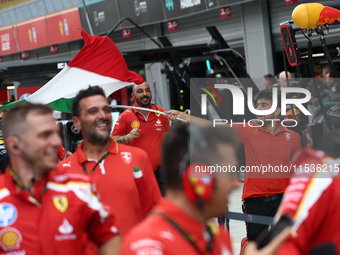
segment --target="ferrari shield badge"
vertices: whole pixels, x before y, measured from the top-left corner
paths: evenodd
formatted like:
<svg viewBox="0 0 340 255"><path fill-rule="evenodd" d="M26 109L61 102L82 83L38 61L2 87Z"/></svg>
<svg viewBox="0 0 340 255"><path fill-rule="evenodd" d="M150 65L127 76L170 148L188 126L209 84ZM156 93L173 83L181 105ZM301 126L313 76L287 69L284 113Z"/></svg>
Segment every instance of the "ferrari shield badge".
<svg viewBox="0 0 340 255"><path fill-rule="evenodd" d="M63 213L67 210L68 206L68 200L66 196L57 196L53 197L53 203L57 210L58 210Z"/></svg>

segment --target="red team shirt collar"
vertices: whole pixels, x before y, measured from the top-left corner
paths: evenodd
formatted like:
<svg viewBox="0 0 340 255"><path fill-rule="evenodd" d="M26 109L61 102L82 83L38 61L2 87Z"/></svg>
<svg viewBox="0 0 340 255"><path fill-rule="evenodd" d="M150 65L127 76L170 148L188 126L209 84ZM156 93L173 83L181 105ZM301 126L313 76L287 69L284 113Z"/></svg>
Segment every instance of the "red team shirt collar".
<svg viewBox="0 0 340 255"><path fill-rule="evenodd" d="M289 130L283 126L282 125L281 123L280 125L280 131L278 133L282 132L286 132ZM257 128L259 129L258 130L264 131L267 132L268 131L265 127L261 126Z"/></svg>
<svg viewBox="0 0 340 255"><path fill-rule="evenodd" d="M77 158L79 163L82 164L88 161L88 159L84 152L83 151L83 142L82 142L78 145L77 152ZM117 142L111 137L110 140L110 146L107 151L110 154L118 154L118 150L119 151Z"/></svg>
<svg viewBox="0 0 340 255"><path fill-rule="evenodd" d="M156 108L151 102L150 105L151 103L151 108L147 108L149 109L156 110ZM134 110L135 112L140 114L139 110L135 109ZM134 103L133 106L136 107L137 107L136 103Z"/></svg>
<svg viewBox="0 0 340 255"><path fill-rule="evenodd" d="M15 194L19 194L25 198L26 199L32 202L30 198L28 197L32 197L35 199L39 202L41 202L42 195L44 194L49 175L48 174L39 182L35 184L34 185L34 193L32 194L27 190L23 186L20 182L21 181L17 181L18 184L16 184L16 180L15 182L13 175L10 173L10 169L11 165L9 162L9 167L7 167L5 172L7 187L11 193Z"/></svg>

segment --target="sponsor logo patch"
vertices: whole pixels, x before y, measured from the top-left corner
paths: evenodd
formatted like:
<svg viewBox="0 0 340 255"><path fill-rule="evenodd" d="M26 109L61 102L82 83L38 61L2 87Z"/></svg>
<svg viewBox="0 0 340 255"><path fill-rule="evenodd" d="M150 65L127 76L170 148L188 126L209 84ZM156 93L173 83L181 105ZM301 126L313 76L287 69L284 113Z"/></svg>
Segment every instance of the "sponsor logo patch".
<svg viewBox="0 0 340 255"><path fill-rule="evenodd" d="M162 126L162 123L158 118L155 124L155 126Z"/></svg>
<svg viewBox="0 0 340 255"><path fill-rule="evenodd" d="M139 128L140 124L138 121L134 120L131 124L131 127L135 129L138 128Z"/></svg>
<svg viewBox="0 0 340 255"><path fill-rule="evenodd" d="M67 163L63 163L62 166L63 167L71 167L71 161Z"/></svg>
<svg viewBox="0 0 340 255"><path fill-rule="evenodd" d="M63 213L67 210L68 206L68 200L66 196L56 196L51 199L53 199L53 203L57 210Z"/></svg>
<svg viewBox="0 0 340 255"><path fill-rule="evenodd" d="M132 156L130 152L121 152L121 157L123 161L127 164L130 164L132 160Z"/></svg>
<svg viewBox="0 0 340 255"><path fill-rule="evenodd" d="M0 206L0 227L6 227L11 225L16 221L18 214L17 210L15 206L9 203L1 203Z"/></svg>
<svg viewBox="0 0 340 255"><path fill-rule="evenodd" d="M11 227L7 228L5 228L0 231L0 245L3 249L4 251L8 251L21 248L20 247L20 243L22 242L22 236L20 232L16 229Z"/></svg>
<svg viewBox="0 0 340 255"><path fill-rule="evenodd" d="M291 135L292 134L288 133L283 134L285 135L285 139L288 141L292 140L291 139Z"/></svg>
<svg viewBox="0 0 340 255"><path fill-rule="evenodd" d="M60 235L55 235L55 240L58 241L74 240L78 237L74 234L72 234L73 230L74 230L73 226L69 223L67 219L64 218L63 222L62 223L58 228L58 231L62 234Z"/></svg>

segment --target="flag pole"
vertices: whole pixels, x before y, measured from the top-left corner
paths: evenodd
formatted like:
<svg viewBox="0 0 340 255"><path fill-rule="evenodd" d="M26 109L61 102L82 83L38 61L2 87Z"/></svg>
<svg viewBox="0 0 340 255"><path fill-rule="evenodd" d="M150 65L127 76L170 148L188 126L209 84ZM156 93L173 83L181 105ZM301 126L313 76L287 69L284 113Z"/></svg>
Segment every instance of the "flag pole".
<svg viewBox="0 0 340 255"><path fill-rule="evenodd" d="M85 2L86 1L82 0L84 6L84 10L87 22L89 27L90 33L92 35L94 35L91 23L89 17L87 10L87 8L85 4Z"/></svg>
<svg viewBox="0 0 340 255"><path fill-rule="evenodd" d="M142 111L147 111L156 113L160 114L165 115L165 113L160 111L147 108L139 107L130 106L122 105L111 105L112 108L122 108L129 109L127 108L134 109ZM178 117L176 117L176 119L183 122L187 122L187 121Z"/></svg>

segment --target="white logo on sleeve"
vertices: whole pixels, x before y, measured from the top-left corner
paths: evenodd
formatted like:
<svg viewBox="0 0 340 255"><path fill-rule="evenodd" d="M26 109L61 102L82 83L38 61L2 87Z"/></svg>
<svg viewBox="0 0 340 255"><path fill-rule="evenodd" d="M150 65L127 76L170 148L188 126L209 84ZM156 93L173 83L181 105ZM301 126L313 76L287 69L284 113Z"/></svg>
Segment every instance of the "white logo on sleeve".
<svg viewBox="0 0 340 255"><path fill-rule="evenodd" d="M110 231L115 234L119 234L119 231L117 227L113 226L110 228Z"/></svg>
<svg viewBox="0 0 340 255"><path fill-rule="evenodd" d="M173 241L175 237L174 236L171 232L170 230L164 230L159 233L160 237L161 237L165 239L169 239L167 240Z"/></svg>
<svg viewBox="0 0 340 255"><path fill-rule="evenodd" d="M63 167L67 167L65 166L70 167L71 167L71 161L67 163L63 163L62 166Z"/></svg>

